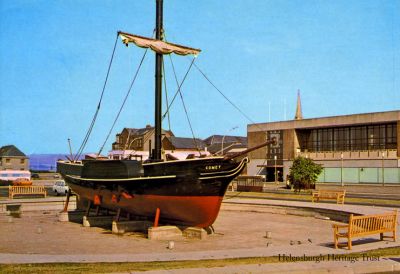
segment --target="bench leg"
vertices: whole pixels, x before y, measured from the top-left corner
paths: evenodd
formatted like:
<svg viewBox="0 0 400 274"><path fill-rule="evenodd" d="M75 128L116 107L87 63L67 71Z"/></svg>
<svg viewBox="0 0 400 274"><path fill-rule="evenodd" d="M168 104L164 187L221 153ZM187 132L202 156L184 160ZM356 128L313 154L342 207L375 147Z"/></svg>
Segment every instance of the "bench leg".
<svg viewBox="0 0 400 274"><path fill-rule="evenodd" d="M337 234L338 230L335 226L333 231L334 235L334 244L336 250L338 247L338 239Z"/></svg>
<svg viewBox="0 0 400 274"><path fill-rule="evenodd" d="M352 248L352 242L350 236L348 239L348 249L351 250Z"/></svg>

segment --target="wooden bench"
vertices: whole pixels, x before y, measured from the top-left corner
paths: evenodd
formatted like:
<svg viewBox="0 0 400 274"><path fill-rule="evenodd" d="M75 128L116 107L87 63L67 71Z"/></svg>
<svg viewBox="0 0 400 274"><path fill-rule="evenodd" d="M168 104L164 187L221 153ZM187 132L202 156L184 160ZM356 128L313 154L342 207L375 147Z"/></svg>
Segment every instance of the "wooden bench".
<svg viewBox="0 0 400 274"><path fill-rule="evenodd" d="M345 225L333 224L334 236L334 244L336 249L339 246L347 246L350 251L352 247L352 238L375 234L380 234L380 240L383 240L384 238L391 238L396 242L397 216L397 210L382 214L359 216L354 216L351 214L349 219L349 223ZM347 244L339 244L339 238L347 238ZM384 236L384 232L392 232L393 236Z"/></svg>
<svg viewBox="0 0 400 274"><path fill-rule="evenodd" d="M344 204L344 201L346 190L316 190L312 191L312 202L316 201L317 202L321 199L331 199L336 200L337 203Z"/></svg>
<svg viewBox="0 0 400 274"><path fill-rule="evenodd" d="M47 192L44 186L9 186L9 198L12 200L15 195L44 195L45 198L47 196Z"/></svg>

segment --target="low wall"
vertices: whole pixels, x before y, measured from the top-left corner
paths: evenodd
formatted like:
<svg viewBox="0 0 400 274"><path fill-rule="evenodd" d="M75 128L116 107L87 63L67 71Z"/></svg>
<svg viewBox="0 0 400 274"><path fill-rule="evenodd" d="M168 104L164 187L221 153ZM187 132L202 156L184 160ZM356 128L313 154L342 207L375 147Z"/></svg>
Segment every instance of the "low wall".
<svg viewBox="0 0 400 274"><path fill-rule="evenodd" d="M0 214L6 214L7 210L6 209L7 205L16 205L21 204L21 212L28 211L59 211L63 210L65 205L66 197L52 197L48 198L43 198L21 199L9 199L0 201ZM76 196L71 196L69 203L68 210L76 210Z"/></svg>

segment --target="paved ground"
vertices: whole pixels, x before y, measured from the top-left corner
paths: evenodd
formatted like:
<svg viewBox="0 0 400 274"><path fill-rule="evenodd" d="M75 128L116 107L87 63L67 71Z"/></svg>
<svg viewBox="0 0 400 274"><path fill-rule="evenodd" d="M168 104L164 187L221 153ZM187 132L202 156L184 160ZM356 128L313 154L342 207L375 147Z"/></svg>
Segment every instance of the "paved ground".
<svg viewBox="0 0 400 274"><path fill-rule="evenodd" d="M317 256L321 254L345 254L350 252L343 249L335 250L332 246L332 221L309 217L275 214L261 210L269 204L278 205L278 201L258 200L230 199L229 203L225 203L215 224L216 234L210 236L205 240L176 240L174 249L169 250L167 241L150 241L141 234L130 233L123 236L112 235L109 230L98 228L86 228L76 223L58 223L57 213L53 211L24 212L20 218L13 218L4 214L0 216L0 263L78 262L109 262L192 260L261 256ZM249 265L220 268L207 269L207 273L246 273L285 272L308 269L340 269L346 273L363 273L375 269L386 271L393 269L400 264L397 260L382 258L377 262L325 262L318 264L312 262L271 265ZM380 208L350 205L320 204L280 201L280 205L327 207L351 211L364 212L369 214L388 210L388 208ZM379 241L379 235L354 241L353 251L361 252L366 250L400 245L390 241ZM198 268L189 272L176 269L176 273L202 273ZM267 230L271 232L272 239L265 238ZM164 271L155 273L173 273Z"/></svg>

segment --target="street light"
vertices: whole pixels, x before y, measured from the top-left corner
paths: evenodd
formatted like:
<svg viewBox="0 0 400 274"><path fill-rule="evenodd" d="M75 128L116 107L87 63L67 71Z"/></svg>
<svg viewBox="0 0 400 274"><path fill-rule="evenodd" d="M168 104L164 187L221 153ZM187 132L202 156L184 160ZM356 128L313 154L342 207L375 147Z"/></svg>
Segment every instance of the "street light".
<svg viewBox="0 0 400 274"><path fill-rule="evenodd" d="M275 175L275 184L277 184L277 164L276 166L277 159L277 155L274 155L274 161Z"/></svg>
<svg viewBox="0 0 400 274"><path fill-rule="evenodd" d="M123 153L122 157L125 157L125 151L128 150L133 150L131 149L130 149L133 142L135 142L137 140L141 139L141 137L135 137L129 144L128 146L128 140L130 139L127 139L126 145L124 150ZM127 155L129 156L132 154Z"/></svg>
<svg viewBox="0 0 400 274"><path fill-rule="evenodd" d="M344 186L343 177L343 153L342 151L340 155L341 159L341 186L343 187Z"/></svg>
<svg viewBox="0 0 400 274"><path fill-rule="evenodd" d="M221 155L225 154L223 153L224 149L224 140L226 136L225 134L222 139L221 150ZM228 131L229 134L229 132L234 130L238 128L238 126L236 126L232 128Z"/></svg>
<svg viewBox="0 0 400 274"><path fill-rule="evenodd" d="M382 182L383 186L385 186L384 175L384 160L385 152L382 152Z"/></svg>

